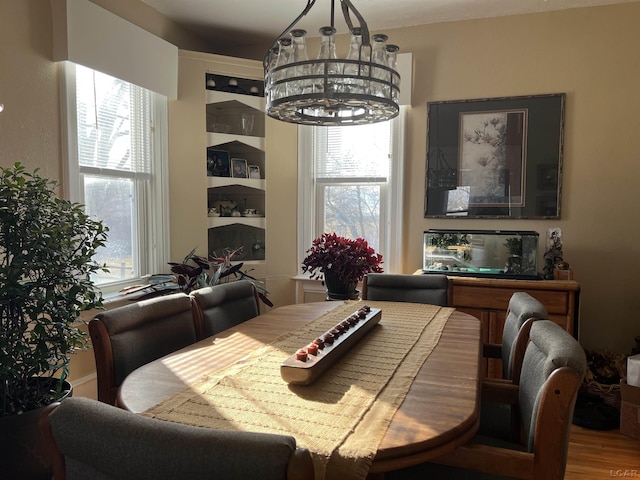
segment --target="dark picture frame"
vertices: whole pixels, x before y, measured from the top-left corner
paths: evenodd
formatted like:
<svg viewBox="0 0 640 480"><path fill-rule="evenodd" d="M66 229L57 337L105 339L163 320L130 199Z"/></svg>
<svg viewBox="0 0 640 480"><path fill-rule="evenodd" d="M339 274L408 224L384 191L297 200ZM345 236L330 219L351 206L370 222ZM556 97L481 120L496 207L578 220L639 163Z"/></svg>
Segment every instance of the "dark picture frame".
<svg viewBox="0 0 640 480"><path fill-rule="evenodd" d="M425 189L425 218L537 218L560 219L560 211L565 93L557 94L434 102L428 102L427 159Z"/></svg>
<svg viewBox="0 0 640 480"><path fill-rule="evenodd" d="M226 177L230 177L231 175L230 155L228 151L213 149L215 148L207 147L207 176Z"/></svg>

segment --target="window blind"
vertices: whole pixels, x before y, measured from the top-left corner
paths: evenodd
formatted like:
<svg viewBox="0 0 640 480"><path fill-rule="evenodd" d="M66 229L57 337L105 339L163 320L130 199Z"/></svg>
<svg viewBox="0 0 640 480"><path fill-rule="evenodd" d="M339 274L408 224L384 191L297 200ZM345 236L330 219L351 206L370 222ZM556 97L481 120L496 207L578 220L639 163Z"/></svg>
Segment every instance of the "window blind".
<svg viewBox="0 0 640 480"><path fill-rule="evenodd" d="M150 136L151 100L149 91L121 80L78 65L76 69L76 96L78 116L78 162L82 172L104 175L135 178L147 178L151 173ZM130 115L131 111L141 112L137 115Z"/></svg>
<svg viewBox="0 0 640 480"><path fill-rule="evenodd" d="M366 179L376 182L386 182L390 172L390 158L392 145L391 130L386 122L376 124L344 127L330 127L314 128L315 160L315 179L322 180Z"/></svg>

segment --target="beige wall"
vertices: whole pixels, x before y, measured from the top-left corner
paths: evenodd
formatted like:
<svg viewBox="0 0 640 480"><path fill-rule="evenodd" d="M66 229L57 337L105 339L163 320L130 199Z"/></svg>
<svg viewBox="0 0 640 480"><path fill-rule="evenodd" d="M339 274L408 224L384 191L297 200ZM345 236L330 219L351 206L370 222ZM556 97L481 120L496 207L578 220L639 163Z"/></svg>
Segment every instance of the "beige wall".
<svg viewBox="0 0 640 480"><path fill-rule="evenodd" d="M580 338L585 347L629 352L640 329L634 299L639 284L640 256L637 191L640 180L640 168L635 140L640 129L638 81L640 74L639 48L640 34L634 19L640 18L640 2L626 5L570 10L560 12L441 24L387 32L393 41L413 53L415 63L412 110L409 124L405 186L407 191L404 270L409 272L421 266L422 230L429 228L479 228L537 230L543 239L548 227L561 227L564 239L564 254L582 288ZM552 93L567 93L566 111L562 211L560 221L528 220L459 220L423 218L423 204L426 140L426 102L431 101Z"/></svg>
<svg viewBox="0 0 640 480"><path fill-rule="evenodd" d="M52 24L50 0L0 0L0 103L4 104L5 110L0 115L0 165L8 166L18 161L30 169L38 167L42 175L63 182L62 134L60 116L60 92L59 65L52 62ZM162 16L145 4L136 0L94 0L95 3L184 48L205 49L207 44ZM95 374L93 352L89 350L72 357L71 374L72 381Z"/></svg>
<svg viewBox="0 0 640 480"><path fill-rule="evenodd" d="M550 226L563 228L565 256L582 286L581 342L587 347L628 352L640 328L632 307L637 285L636 271L640 270L639 232L636 193L640 177L635 142L639 128L637 83L640 76L640 60L637 53L640 37L635 20L640 17L640 3L564 11L553 13L447 23L387 31L393 41L414 54L413 106L408 123L407 144L404 268L407 273L421 267L422 231L427 228L471 228L532 229L544 234ZM423 218L426 120L426 102L431 101L549 93L567 93L562 214L561 221L505 220L429 220ZM40 166L44 175L62 179L62 171L57 66L51 62L51 10L49 0L0 0L0 9L3 26L0 30L0 100L7 108L0 116L0 164L7 165L19 160L31 167ZM268 231L269 281L278 304L292 301L294 288L288 277L296 273L296 127L267 124L268 144L268 208L270 215ZM94 1L185 49L206 49L198 38L193 38L163 17L151 15L140 1Z"/></svg>

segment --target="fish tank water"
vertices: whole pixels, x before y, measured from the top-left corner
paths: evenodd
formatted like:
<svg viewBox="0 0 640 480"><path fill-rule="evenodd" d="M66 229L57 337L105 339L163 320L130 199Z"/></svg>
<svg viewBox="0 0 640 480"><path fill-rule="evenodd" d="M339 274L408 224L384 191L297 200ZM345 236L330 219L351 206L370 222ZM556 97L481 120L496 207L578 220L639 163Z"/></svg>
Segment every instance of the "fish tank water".
<svg viewBox="0 0 640 480"><path fill-rule="evenodd" d="M444 273L451 275L521 279L542 279L542 275L538 272L538 244L539 234L534 231L476 230L430 229L424 232L424 258L423 269L424 273Z"/></svg>

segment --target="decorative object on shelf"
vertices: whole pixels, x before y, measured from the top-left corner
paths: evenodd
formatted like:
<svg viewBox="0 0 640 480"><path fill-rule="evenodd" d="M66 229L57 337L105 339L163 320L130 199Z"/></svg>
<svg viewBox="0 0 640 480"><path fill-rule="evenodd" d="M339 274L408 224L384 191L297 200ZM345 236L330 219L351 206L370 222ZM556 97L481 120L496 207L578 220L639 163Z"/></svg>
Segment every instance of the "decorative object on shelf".
<svg viewBox="0 0 640 480"><path fill-rule="evenodd" d="M0 167L0 290L0 426L0 462L3 478L48 478L50 470L38 427L38 413L44 407L71 394L71 385L66 380L69 374L70 355L86 347L88 337L80 327L80 312L102 307L102 299L91 278L93 274L108 270L94 259L97 250L106 244L108 228L85 213L83 206L57 197L58 182L41 177L36 170L30 173L18 162L11 167Z"/></svg>
<svg viewBox="0 0 640 480"><path fill-rule="evenodd" d="M207 148L207 176L226 177L231 177L230 159L230 155L228 151L218 150L210 148Z"/></svg>
<svg viewBox="0 0 640 480"><path fill-rule="evenodd" d="M554 279L554 270L557 264L563 262L562 239L562 232L560 228L550 228L547 232L547 249L544 254L544 265L543 270L545 279Z"/></svg>
<svg viewBox="0 0 640 480"><path fill-rule="evenodd" d="M327 288L327 294L330 299L356 299L359 293L356 289L358 282L362 280L365 274L373 272L378 273L384 272L380 265L383 263L382 255L376 253L374 249L368 245L367 241L361 238L350 239L332 234L325 233L320 237L315 239L307 252L302 264L302 271L311 273L311 278L322 279Z"/></svg>
<svg viewBox="0 0 640 480"><path fill-rule="evenodd" d="M241 127L242 135L246 135L248 136L253 135L253 133L255 118L254 114L250 113L241 113Z"/></svg>
<svg viewBox="0 0 640 480"><path fill-rule="evenodd" d="M335 53L335 33L334 20L335 0L331 0L330 26L321 27L321 48L316 59L310 60L306 51L305 30L293 27L308 13L316 0L307 0L307 4L302 12L278 37L265 54L263 62L265 74L266 112L269 116L285 122L309 125L353 125L374 123L388 120L397 116L399 111L398 103L400 78L396 68L398 46L387 44L387 35L379 34L370 37L366 21L349 0L340 0L343 16L351 36L351 46L346 59L339 59ZM352 13L360 24L355 27L351 19Z"/></svg>
<svg viewBox="0 0 640 480"><path fill-rule="evenodd" d="M242 270L244 263L232 264L232 258L243 250L243 246L236 249L227 249L223 257L216 257L215 254L207 258L195 254L195 248L183 259L182 263L168 262L179 289L187 294L193 290L232 281L245 279L250 281L255 285L260 299L265 305L273 307L273 303L268 298L269 293L261 282L248 273L252 270Z"/></svg>
<svg viewBox="0 0 640 480"><path fill-rule="evenodd" d="M559 218L562 166L565 93L526 96L428 102L427 160L426 164L425 218Z"/></svg>
<svg viewBox="0 0 640 480"><path fill-rule="evenodd" d="M253 217L260 218L264 217L264 214L256 209L245 209L242 213L243 218L244 217L253 218Z"/></svg>
<svg viewBox="0 0 640 480"><path fill-rule="evenodd" d="M218 215L213 214L209 216L217 216L228 217L237 216L241 215L238 209L237 202L230 200L220 200L212 202L209 212L211 213L212 209L215 213L217 210Z"/></svg>
<svg viewBox="0 0 640 480"><path fill-rule="evenodd" d="M233 158L231 159L232 169L232 177L237 178L247 178L247 162L245 159Z"/></svg>
<svg viewBox="0 0 640 480"><path fill-rule="evenodd" d="M262 80L245 79L236 77L232 77L210 73L206 73L206 89L238 94L256 96L264 96L264 84Z"/></svg>

